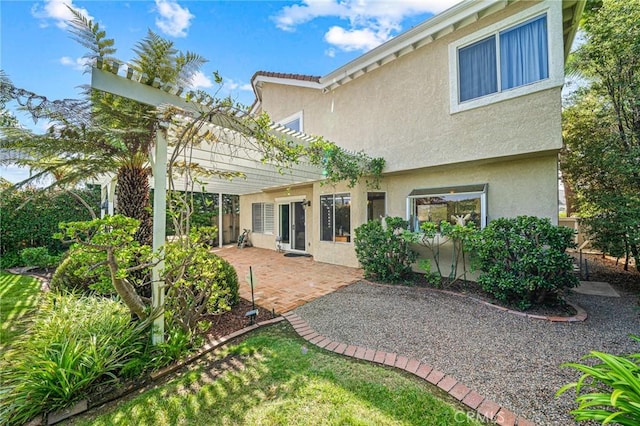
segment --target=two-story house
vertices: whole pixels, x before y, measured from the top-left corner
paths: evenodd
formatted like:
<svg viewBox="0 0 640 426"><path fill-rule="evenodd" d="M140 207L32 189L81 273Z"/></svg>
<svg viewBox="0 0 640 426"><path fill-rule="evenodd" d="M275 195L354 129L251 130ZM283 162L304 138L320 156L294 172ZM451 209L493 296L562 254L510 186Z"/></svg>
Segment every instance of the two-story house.
<svg viewBox="0 0 640 426"><path fill-rule="evenodd" d="M371 190L363 182L355 187L322 185L322 181L264 189L240 198L241 226L252 229L252 241L255 246L275 249L277 239L283 249L312 254L317 261L358 267L353 242L354 229L368 220L385 215L405 217L414 228L424 221L454 220L452 216L465 217L483 227L493 218L532 215L558 220L558 152L561 147L561 91L564 80L564 65L585 3L574 0L547 0L543 1L465 1L424 22L323 77L258 71L251 80L256 94L253 112L267 111L272 120L310 135L320 135L344 148L387 160L380 188Z"/></svg>

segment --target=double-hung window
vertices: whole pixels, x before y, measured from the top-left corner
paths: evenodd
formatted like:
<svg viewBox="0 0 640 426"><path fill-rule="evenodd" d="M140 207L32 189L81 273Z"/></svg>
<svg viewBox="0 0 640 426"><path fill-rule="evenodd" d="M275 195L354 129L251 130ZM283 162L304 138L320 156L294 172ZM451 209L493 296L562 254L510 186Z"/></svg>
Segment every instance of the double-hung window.
<svg viewBox="0 0 640 426"><path fill-rule="evenodd" d="M515 26L491 35L470 45L458 48L459 94L459 101L463 102L491 94L507 90L543 80L549 78L549 60L547 26L547 15L545 14Z"/></svg>
<svg viewBox="0 0 640 426"><path fill-rule="evenodd" d="M252 203L252 232L257 233L272 234L274 227L274 203Z"/></svg>

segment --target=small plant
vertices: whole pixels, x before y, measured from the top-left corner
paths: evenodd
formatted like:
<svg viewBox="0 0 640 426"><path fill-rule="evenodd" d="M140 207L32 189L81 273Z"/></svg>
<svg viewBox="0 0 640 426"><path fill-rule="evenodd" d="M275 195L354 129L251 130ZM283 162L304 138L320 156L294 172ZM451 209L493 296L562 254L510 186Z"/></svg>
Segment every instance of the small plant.
<svg viewBox="0 0 640 426"><path fill-rule="evenodd" d="M355 229L355 248L357 257L363 268L365 277L379 280L383 282L397 283L408 279L412 271L411 264L416 261L418 254L410 248L410 243L401 236L409 223L398 217L386 217L383 222L375 221L370 221Z"/></svg>
<svg viewBox="0 0 640 426"><path fill-rule="evenodd" d="M428 249L437 271L432 272L432 265L430 259L422 259L418 262L418 266L425 271L427 282L437 288L445 287L451 285L461 278L466 279L467 269L467 260L471 243L477 236L477 231L473 222L463 225L459 224L453 225L443 220L440 224L428 221L421 223L419 232L404 231L403 236L407 241L424 246ZM445 244L450 242L451 249L451 268L449 272L443 271L441 253L445 248Z"/></svg>
<svg viewBox="0 0 640 426"><path fill-rule="evenodd" d="M578 408L571 411L576 421L591 420L606 424L614 423L629 426L640 425L640 353L624 356L618 356L597 351L593 351L582 359L594 359L602 362L592 365L577 363L566 363L561 366L574 368L584 373L577 382L566 384L555 394L558 396L570 389L575 388ZM631 336L635 340L640 341L637 336Z"/></svg>
<svg viewBox="0 0 640 426"><path fill-rule="evenodd" d="M58 256L51 256L47 248L45 247L32 247L30 248L26 248L20 251L20 256L22 261L25 266L31 266L39 268L48 268L54 266L58 260Z"/></svg>
<svg viewBox="0 0 640 426"><path fill-rule="evenodd" d="M572 259L566 252L566 248L574 246L572 229L552 225L549 219L525 216L514 218L503 218L494 220L480 232L478 238L473 240L472 245L477 255L477 265L482 272L478 280L483 289L502 302L514 305L521 309L526 309L535 304L540 304L550 300L555 301L564 290L578 285L578 280L573 273Z"/></svg>
<svg viewBox="0 0 640 426"><path fill-rule="evenodd" d="M141 355L149 328L131 323L128 310L121 304L112 300L87 297L66 296L50 293L36 315L29 333L17 340L2 359L2 390L0 394L0 424L23 424L46 410L51 411L65 408L90 395L95 386L114 381L118 373L127 361Z"/></svg>

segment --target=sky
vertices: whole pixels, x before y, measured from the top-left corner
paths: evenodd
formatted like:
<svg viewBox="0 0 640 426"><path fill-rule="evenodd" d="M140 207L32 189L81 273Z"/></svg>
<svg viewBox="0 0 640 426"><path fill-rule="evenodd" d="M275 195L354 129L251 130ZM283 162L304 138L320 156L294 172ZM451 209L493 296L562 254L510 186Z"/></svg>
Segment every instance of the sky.
<svg viewBox="0 0 640 426"><path fill-rule="evenodd" d="M229 95L247 106L255 99L249 82L256 71L267 71L316 75L325 75L432 16L456 4L461 0L313 0L291 1L202 1L170 0L111 1L49 0L41 1L0 0L0 67L17 87L54 99L81 98L81 86L90 84L90 75L86 70L86 49L70 36L68 21L73 17L66 6L71 6L95 22L115 41L116 57L124 61L131 60L133 47L151 31L173 42L178 50L196 52L208 60L193 82L193 87L224 96ZM26 175L26 171L7 168L0 170L1 176L13 182ZM36 131L47 129L47 122L33 123L18 113L20 120ZM213 81L214 70L224 78L224 85L220 88Z"/></svg>

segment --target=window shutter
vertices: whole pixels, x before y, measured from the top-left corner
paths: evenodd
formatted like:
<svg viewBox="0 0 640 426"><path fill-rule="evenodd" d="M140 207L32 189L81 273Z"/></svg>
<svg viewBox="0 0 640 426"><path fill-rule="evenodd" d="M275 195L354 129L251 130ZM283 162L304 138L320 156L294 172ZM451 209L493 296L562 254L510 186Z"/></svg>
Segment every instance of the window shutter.
<svg viewBox="0 0 640 426"><path fill-rule="evenodd" d="M274 203L264 203L264 224L263 229L265 234L273 234L274 230Z"/></svg>

